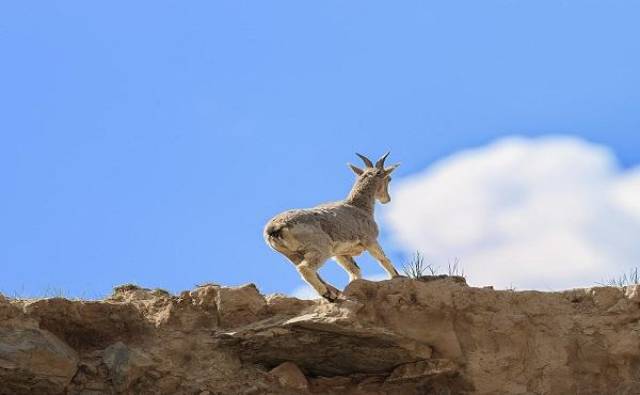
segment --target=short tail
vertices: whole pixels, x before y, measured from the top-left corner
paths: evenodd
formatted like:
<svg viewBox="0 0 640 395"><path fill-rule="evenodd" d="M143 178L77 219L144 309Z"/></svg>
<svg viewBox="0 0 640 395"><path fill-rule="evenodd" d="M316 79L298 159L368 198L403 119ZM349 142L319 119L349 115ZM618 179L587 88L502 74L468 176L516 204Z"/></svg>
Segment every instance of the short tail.
<svg viewBox="0 0 640 395"><path fill-rule="evenodd" d="M269 247L276 251L281 251L284 246L283 231L286 226L283 224L270 224L265 227L264 232L264 237L265 241Z"/></svg>
<svg viewBox="0 0 640 395"><path fill-rule="evenodd" d="M282 231L284 230L285 226L284 224L268 224L264 229L264 237L268 244L270 241L274 241L282 238Z"/></svg>
<svg viewBox="0 0 640 395"><path fill-rule="evenodd" d="M284 227L284 225L280 224L268 224L264 231L265 238L280 238L282 235L282 231Z"/></svg>

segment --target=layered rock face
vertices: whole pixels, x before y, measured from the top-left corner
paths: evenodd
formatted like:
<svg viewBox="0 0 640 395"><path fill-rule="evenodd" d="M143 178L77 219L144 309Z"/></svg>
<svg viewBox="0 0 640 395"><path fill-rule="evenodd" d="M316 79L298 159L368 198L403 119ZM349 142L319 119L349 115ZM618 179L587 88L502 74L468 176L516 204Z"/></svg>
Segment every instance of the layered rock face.
<svg viewBox="0 0 640 395"><path fill-rule="evenodd" d="M323 301L305 301L279 295L262 296L253 284L235 288L208 284L175 296L162 291L129 286L117 287L110 298L102 301L73 301L64 299L12 300L0 296L0 394L475 394L640 394L640 287L599 287L554 293L501 291L467 286L461 278L424 278L417 280L402 278L382 282L353 281L344 292L345 299L334 304Z"/></svg>

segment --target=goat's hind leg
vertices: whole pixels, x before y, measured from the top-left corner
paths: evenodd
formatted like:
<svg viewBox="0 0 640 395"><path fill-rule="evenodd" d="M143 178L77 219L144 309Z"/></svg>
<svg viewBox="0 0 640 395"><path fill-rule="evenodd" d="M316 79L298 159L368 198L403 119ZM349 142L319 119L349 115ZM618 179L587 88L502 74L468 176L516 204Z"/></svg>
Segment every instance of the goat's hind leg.
<svg viewBox="0 0 640 395"><path fill-rule="evenodd" d="M336 301L341 294L339 290L327 283L318 275L317 271L323 262L324 260L313 256L305 257L296 267L303 279L313 288L314 288L319 295L332 302Z"/></svg>
<svg viewBox="0 0 640 395"><path fill-rule="evenodd" d="M335 258L336 262L348 272L350 278L350 282L354 280L362 278L360 267L358 266L353 257L345 255L341 256L336 256Z"/></svg>
<svg viewBox="0 0 640 395"><path fill-rule="evenodd" d="M297 270L305 282L310 286L321 296L326 292L326 284L317 274L313 264L313 260L305 260L304 255L299 253L291 252L282 252L296 267Z"/></svg>
<svg viewBox="0 0 640 395"><path fill-rule="evenodd" d="M336 301L340 297L340 292L334 287L324 281L317 273L315 269L310 268L308 264L303 263L297 266L297 268L302 277L311 287L315 289L318 294L324 298L332 302Z"/></svg>
<svg viewBox="0 0 640 395"><path fill-rule="evenodd" d="M327 295L323 295L324 298L332 302L336 301L341 297L342 293L342 292L332 285L323 280L321 276L316 272L316 275L318 278L325 286L328 290L328 294Z"/></svg>

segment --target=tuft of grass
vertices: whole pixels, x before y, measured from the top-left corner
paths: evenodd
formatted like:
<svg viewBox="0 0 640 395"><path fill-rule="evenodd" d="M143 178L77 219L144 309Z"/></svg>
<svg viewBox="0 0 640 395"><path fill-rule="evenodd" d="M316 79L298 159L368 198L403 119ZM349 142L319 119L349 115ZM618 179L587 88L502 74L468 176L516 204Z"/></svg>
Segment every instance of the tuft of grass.
<svg viewBox="0 0 640 395"><path fill-rule="evenodd" d="M436 275L437 270L430 264L425 262L424 256L417 250L412 256L410 261L407 263L402 265L403 271L407 277L414 279L418 279L423 276L428 274L432 275Z"/></svg>
<svg viewBox="0 0 640 395"><path fill-rule="evenodd" d="M460 262L459 258L455 257L453 261L449 260L448 265L448 275L451 276L465 277L464 269Z"/></svg>
<svg viewBox="0 0 640 395"><path fill-rule="evenodd" d="M49 285L45 289L42 295L43 298L65 298L67 297L67 293L63 288Z"/></svg>
<svg viewBox="0 0 640 395"><path fill-rule="evenodd" d="M624 273L620 276L611 278L603 282L596 283L599 285L606 286L612 286L621 287L640 284L640 274L637 267L630 270L628 274Z"/></svg>
<svg viewBox="0 0 640 395"><path fill-rule="evenodd" d="M75 296L71 299L78 301L89 301L91 300L96 301L105 299L107 296L104 294L102 294L97 291L93 290L94 291L85 291L87 290L83 291L78 295Z"/></svg>
<svg viewBox="0 0 640 395"><path fill-rule="evenodd" d="M416 251L412 256L408 263L402 265L402 268L405 275L410 278L422 281L428 281L440 279L451 278L457 282L466 283L464 269L460 262L459 258L454 258L453 260L449 260L447 267L447 272L444 274L438 274L438 268L429 263L426 262L424 256L420 251Z"/></svg>
<svg viewBox="0 0 640 395"><path fill-rule="evenodd" d="M26 293L24 285L19 289L14 289L13 291L4 293L4 296L13 300L33 300L44 299L61 298L69 300L81 301L90 300L101 300L106 297L95 291L88 292L87 290L83 291L79 294L74 295L60 286L48 285L41 291L37 293Z"/></svg>
<svg viewBox="0 0 640 395"><path fill-rule="evenodd" d="M25 288L23 284L20 289L20 290L15 289L9 293L5 295L12 299L17 300L24 299L25 289Z"/></svg>
<svg viewBox="0 0 640 395"><path fill-rule="evenodd" d="M120 285L116 286L113 288L113 292L116 293L132 291L144 289L136 284L130 283Z"/></svg>

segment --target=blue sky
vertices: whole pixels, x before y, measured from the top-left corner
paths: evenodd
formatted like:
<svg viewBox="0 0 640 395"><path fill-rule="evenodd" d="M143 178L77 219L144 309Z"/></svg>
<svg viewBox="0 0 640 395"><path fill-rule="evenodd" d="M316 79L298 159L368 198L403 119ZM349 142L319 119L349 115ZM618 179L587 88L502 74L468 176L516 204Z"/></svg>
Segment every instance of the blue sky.
<svg viewBox="0 0 640 395"><path fill-rule="evenodd" d="M78 2L0 2L0 183L0 292L31 295L54 287L74 296L106 294L115 284L130 282L177 291L208 281L231 285L254 281L265 292L288 292L302 282L291 265L265 246L261 233L265 221L284 209L309 206L345 196L354 178L344 163L355 160L354 151L376 156L390 148L393 161L402 161L394 181L415 174L462 149L483 146L503 136L570 135L610 149L622 170L640 164L640 47L639 2L629 1L509 1L378 2L359 2ZM398 264L408 253L386 230L381 241ZM339 286L348 278L330 261L322 272ZM382 272L367 258L361 259L366 274Z"/></svg>

